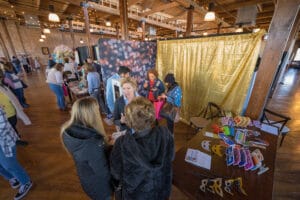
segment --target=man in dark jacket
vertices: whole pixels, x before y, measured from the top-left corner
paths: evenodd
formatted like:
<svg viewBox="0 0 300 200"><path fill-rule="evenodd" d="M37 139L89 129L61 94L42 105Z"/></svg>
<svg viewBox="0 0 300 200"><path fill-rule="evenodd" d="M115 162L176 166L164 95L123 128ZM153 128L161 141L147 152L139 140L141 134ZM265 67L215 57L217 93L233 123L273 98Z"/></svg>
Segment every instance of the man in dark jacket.
<svg viewBox="0 0 300 200"><path fill-rule="evenodd" d="M111 156L111 173L116 185L116 200L164 200L169 197L171 192L172 168L172 161L174 157L174 142L171 134L166 127L151 127L155 120L155 113L152 103L143 97L137 97L127 105L125 113L126 124L133 130L133 134L128 133L125 135L118 138L115 143Z"/></svg>

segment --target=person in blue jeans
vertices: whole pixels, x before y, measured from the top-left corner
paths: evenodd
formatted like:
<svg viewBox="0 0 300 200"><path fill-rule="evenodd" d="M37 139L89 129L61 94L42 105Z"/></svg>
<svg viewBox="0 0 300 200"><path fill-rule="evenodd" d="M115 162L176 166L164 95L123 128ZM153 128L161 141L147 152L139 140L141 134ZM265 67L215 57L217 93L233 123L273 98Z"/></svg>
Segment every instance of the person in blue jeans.
<svg viewBox="0 0 300 200"><path fill-rule="evenodd" d="M13 189L19 188L19 192L15 195L14 200L18 200L23 198L28 192L31 188L33 184L30 178L26 172L17 160L16 151L16 142L18 139L18 135L8 121L3 108L1 106L0 109L0 164L0 175L4 177L10 184Z"/></svg>
<svg viewBox="0 0 300 200"><path fill-rule="evenodd" d="M62 73L63 65L60 63L59 63L54 66L54 67L50 69L49 73L48 73L46 82L48 83L51 90L55 93L57 100L57 102L59 109L63 111L66 110L64 95L62 87L63 83L63 77Z"/></svg>

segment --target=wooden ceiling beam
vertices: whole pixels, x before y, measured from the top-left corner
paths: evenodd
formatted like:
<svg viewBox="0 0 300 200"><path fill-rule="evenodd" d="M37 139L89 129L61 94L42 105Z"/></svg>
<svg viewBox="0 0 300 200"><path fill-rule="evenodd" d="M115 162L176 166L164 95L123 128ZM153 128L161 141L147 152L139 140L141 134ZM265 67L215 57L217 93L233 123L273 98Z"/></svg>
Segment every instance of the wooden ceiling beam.
<svg viewBox="0 0 300 200"><path fill-rule="evenodd" d="M187 15L187 13L188 12L184 11L179 14L179 15L172 18L169 18L162 21L164 22L169 22L181 19L186 19Z"/></svg>
<svg viewBox="0 0 300 200"><path fill-rule="evenodd" d="M64 0L65 3L68 3L74 5L80 6L80 3L85 1L83 0Z"/></svg>
<svg viewBox="0 0 300 200"><path fill-rule="evenodd" d="M40 8L41 1L39 0L37 0L36 6L37 4L37 10L41 9Z"/></svg>
<svg viewBox="0 0 300 200"><path fill-rule="evenodd" d="M218 12L222 11L224 9L228 10L230 10L228 11L237 9L241 7L254 5L256 4L260 4L274 2L271 0L246 0L248 1L243 1L231 3L230 4L220 5L215 7L215 11Z"/></svg>
<svg viewBox="0 0 300 200"><path fill-rule="evenodd" d="M128 7L129 7L137 3L141 2L141 0L128 0L127 3Z"/></svg>
<svg viewBox="0 0 300 200"><path fill-rule="evenodd" d="M69 3L66 3L62 8L62 12L64 15L67 10L69 6Z"/></svg>
<svg viewBox="0 0 300 200"><path fill-rule="evenodd" d="M152 9L152 5L153 6L155 0L145 0L143 1L141 7L142 5L143 10L148 9Z"/></svg>
<svg viewBox="0 0 300 200"><path fill-rule="evenodd" d="M272 18L273 16L273 11L268 11L270 12L266 12L258 13L256 19ZM219 17L224 19L225 21L234 19L234 17L232 16L236 16L235 12L236 13L235 11L234 13L231 14L233 15L224 14L223 15L219 14Z"/></svg>
<svg viewBox="0 0 300 200"><path fill-rule="evenodd" d="M153 14L157 12L163 11L177 6L180 4L177 2L173 2L171 3L165 4L163 5L159 4L159 5L153 8L149 11L143 13L142 16L147 16Z"/></svg>

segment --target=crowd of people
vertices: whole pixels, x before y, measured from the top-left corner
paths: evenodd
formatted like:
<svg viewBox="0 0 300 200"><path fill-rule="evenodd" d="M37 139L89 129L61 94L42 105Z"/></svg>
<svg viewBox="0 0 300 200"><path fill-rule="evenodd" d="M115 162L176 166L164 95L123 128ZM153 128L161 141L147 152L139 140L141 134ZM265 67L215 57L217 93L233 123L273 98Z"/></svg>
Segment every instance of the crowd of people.
<svg viewBox="0 0 300 200"><path fill-rule="evenodd" d="M21 136L16 127L19 118L26 125L30 125L31 121L22 109L29 107L24 95L24 90L27 86L20 77L24 70L29 69L29 63L21 62L13 55L11 62L4 58L0 58L0 148L0 175L4 177L9 183L11 187L15 189L19 188L17 193L14 198L14 200L22 199L30 190L33 184L28 174L20 164L17 159L17 154L16 145L28 145L27 141L20 140Z"/></svg>
<svg viewBox="0 0 300 200"><path fill-rule="evenodd" d="M90 198L102 200L111 199L112 194L117 199L167 199L171 191L172 170L171 163L174 158L174 119L166 118L167 127L159 125L154 102L161 101L168 102L179 110L181 103L182 95L181 88L175 80L174 74L168 73L164 79L164 83L159 78L157 71L153 69L148 70L146 79L139 87L143 89L139 91L136 79L130 76L131 71L128 67L120 66L118 72L107 78L105 87L102 79L101 66L88 57L85 64L80 68L73 57L63 59L65 63L56 63L50 55L48 63L46 79L50 89L56 96L58 108L62 111L68 110L64 95L64 88L69 82L81 80L86 81L89 97L83 97L74 102L71 112L71 118L61 127L61 136L63 143L69 154L73 157L81 184L84 190ZM27 60L18 61L17 57L13 57L11 62L1 59L1 65L0 76L1 80L0 89L0 128L1 132L0 137L0 174L10 183L12 188L20 188L15 197L17 200L23 198L33 186L29 176L16 160L16 145L22 141L16 128L17 118L21 119L26 126L32 123L22 109L30 107L25 98L24 90L27 86L20 77L23 68L26 73L30 73L30 65ZM113 137L106 134L102 121L101 114L106 116L104 120L108 125L115 125L117 134Z"/></svg>

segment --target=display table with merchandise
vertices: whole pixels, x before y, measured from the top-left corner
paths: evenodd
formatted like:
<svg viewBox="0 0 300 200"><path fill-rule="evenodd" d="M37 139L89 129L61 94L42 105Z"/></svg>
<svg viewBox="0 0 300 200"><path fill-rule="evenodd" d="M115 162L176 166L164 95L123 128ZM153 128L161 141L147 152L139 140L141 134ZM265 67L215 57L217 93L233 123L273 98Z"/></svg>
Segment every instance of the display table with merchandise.
<svg viewBox="0 0 300 200"><path fill-rule="evenodd" d="M89 95L88 92L88 88L84 86L84 85L77 81L73 81L73 82L68 83L68 87L70 91L71 99L73 99L74 102L76 99L84 97Z"/></svg>
<svg viewBox="0 0 300 200"><path fill-rule="evenodd" d="M277 146L277 140L278 136L274 132L273 134L263 131L257 127L253 126L242 127L230 127L224 128L218 119L211 123L204 129L198 133L183 147L176 152L176 156L173 165L173 184L179 188L183 192L191 199L272 199L274 170Z"/></svg>

